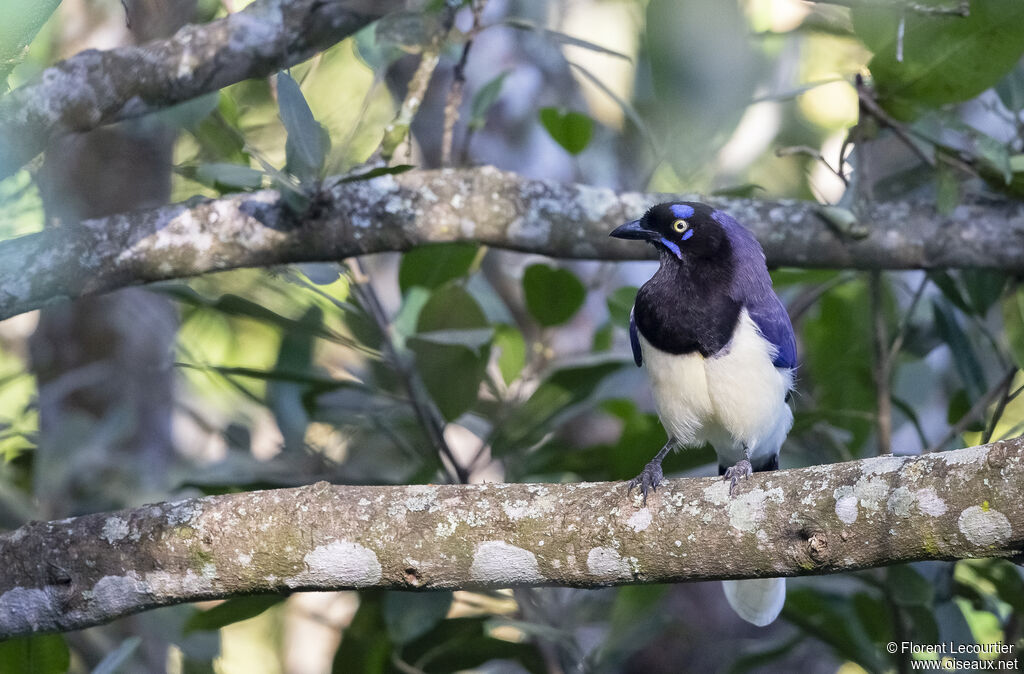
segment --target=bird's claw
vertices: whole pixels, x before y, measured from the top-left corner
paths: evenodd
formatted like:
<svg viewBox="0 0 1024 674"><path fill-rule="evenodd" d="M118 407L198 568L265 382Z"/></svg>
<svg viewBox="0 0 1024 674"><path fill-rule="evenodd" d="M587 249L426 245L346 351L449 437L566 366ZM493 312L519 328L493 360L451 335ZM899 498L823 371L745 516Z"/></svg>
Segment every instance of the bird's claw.
<svg viewBox="0 0 1024 674"><path fill-rule="evenodd" d="M749 460L743 459L725 471L723 479L730 481L729 495L733 497L738 479L744 479L751 476L753 472L752 466Z"/></svg>
<svg viewBox="0 0 1024 674"><path fill-rule="evenodd" d="M656 490L663 480L663 472L660 463L652 461L646 465L642 471L637 477L630 480L627 486L627 493L631 493L633 488L639 487L643 497L643 503L645 506L648 494Z"/></svg>

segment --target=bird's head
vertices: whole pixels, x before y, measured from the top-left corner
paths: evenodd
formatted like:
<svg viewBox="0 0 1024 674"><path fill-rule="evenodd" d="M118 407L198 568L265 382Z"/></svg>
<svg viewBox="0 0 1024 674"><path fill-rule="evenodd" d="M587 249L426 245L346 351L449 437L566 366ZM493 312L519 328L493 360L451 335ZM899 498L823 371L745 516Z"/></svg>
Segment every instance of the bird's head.
<svg viewBox="0 0 1024 674"><path fill-rule="evenodd" d="M661 251L681 260L713 258L728 250L728 236L722 225L714 216L716 212L711 206L697 202L669 202L653 206L639 219L623 224L610 233L611 237L648 241Z"/></svg>

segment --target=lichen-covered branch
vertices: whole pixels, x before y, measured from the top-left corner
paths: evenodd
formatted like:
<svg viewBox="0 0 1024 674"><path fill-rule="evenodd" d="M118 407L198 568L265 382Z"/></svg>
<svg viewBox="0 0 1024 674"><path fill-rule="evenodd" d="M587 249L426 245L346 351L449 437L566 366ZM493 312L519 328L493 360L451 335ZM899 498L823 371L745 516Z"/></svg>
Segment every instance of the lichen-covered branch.
<svg viewBox="0 0 1024 674"><path fill-rule="evenodd" d="M643 213L647 207L672 195L615 192L605 188L528 179L487 167L472 169L416 171L353 182L330 181L305 215L290 211L277 192L269 190L201 200L60 227L0 243L0 320L57 300L161 280L180 278L226 269L312 261L331 261L368 253L405 250L425 243L470 240L496 247L566 258L628 259L654 254L651 248L608 238L610 229ZM865 236L855 239L832 228L813 202L716 198L712 201L751 228L762 242L771 265L881 269L980 267L1017 271L1024 269L1024 203L1011 201L960 206L948 216L926 203L898 202L872 205L859 225Z"/></svg>
<svg viewBox="0 0 1024 674"><path fill-rule="evenodd" d="M727 483L717 478L669 480L643 504L620 483L441 485L392 487L313 485L307 487L206 497L44 523L32 523L0 536L0 639L32 632L74 630L161 605L253 593L360 588L418 589L491 588L555 585L580 587L732 578L834 573L908 561L1019 556L1024 548L1024 439L915 457L886 456L845 463L753 475L730 498Z"/></svg>
<svg viewBox="0 0 1024 674"><path fill-rule="evenodd" d="M307 59L360 29L382 15L404 5L397 0L257 0L242 11L208 24L187 26L170 38L103 51L87 50L49 68L31 82L0 98L0 179L9 176L44 149L50 137L72 131L86 131L111 122L133 118L180 103L246 79L264 76Z"/></svg>

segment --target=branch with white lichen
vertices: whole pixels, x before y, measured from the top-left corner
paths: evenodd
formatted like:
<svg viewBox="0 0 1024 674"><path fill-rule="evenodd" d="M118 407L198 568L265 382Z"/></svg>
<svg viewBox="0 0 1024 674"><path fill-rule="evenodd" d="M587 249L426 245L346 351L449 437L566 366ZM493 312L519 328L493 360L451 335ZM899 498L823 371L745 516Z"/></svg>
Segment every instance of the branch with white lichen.
<svg viewBox="0 0 1024 674"><path fill-rule="evenodd" d="M241 11L207 24L186 26L173 36L138 46L127 46L105 51L86 50L45 70L38 78L0 98L0 179L8 176L45 149L48 140L63 133L87 131L109 123L134 118L181 103L244 80L264 76L303 61L361 29L384 14L404 6L399 0L258 0Z"/></svg>
<svg viewBox="0 0 1024 674"><path fill-rule="evenodd" d="M405 250L431 242L476 241L489 246L564 258L627 259L654 255L654 249L608 238L608 231L660 201L687 196L615 191L605 188L530 179L488 167L469 169L420 170L359 181L328 181L307 213L294 213L275 190L242 193L87 221L0 242L0 320L60 300L162 280L182 278L228 269L316 261L335 261L362 254ZM1011 201L962 205L946 216L927 203L899 202L868 205L859 224L857 239L836 229L816 203L791 200L715 198L710 200L753 230L764 247L770 265L781 266L886 269L973 267L1018 271L1024 267L1024 203Z"/></svg>
<svg viewBox="0 0 1024 674"><path fill-rule="evenodd" d="M730 498L727 483L717 478L669 480L642 505L638 494L628 495L624 483L367 486L336 486L321 482L307 487L205 497L47 523L32 523L0 536L0 639L35 632L74 630L159 606L246 594L362 588L413 589L500 588L556 585L588 588L626 584L835 573L909 561L1020 556L1024 548L1024 440L1018 439L963 450L912 457L885 456L838 464L753 475Z"/></svg>

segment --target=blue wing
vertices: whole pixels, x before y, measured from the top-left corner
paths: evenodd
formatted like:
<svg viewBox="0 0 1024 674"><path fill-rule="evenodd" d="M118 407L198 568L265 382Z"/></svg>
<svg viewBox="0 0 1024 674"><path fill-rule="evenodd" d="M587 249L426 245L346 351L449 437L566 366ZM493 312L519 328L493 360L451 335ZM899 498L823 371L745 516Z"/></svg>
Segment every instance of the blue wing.
<svg viewBox="0 0 1024 674"><path fill-rule="evenodd" d="M643 359L639 339L638 331L634 316L634 309L631 308L629 326L629 332L630 342L635 363L638 367L642 366Z"/></svg>
<svg viewBox="0 0 1024 674"><path fill-rule="evenodd" d="M773 293L759 301L747 306L748 313L763 335L778 351L772 363L777 367L796 368L797 364L796 343L794 332L787 312L779 299Z"/></svg>

